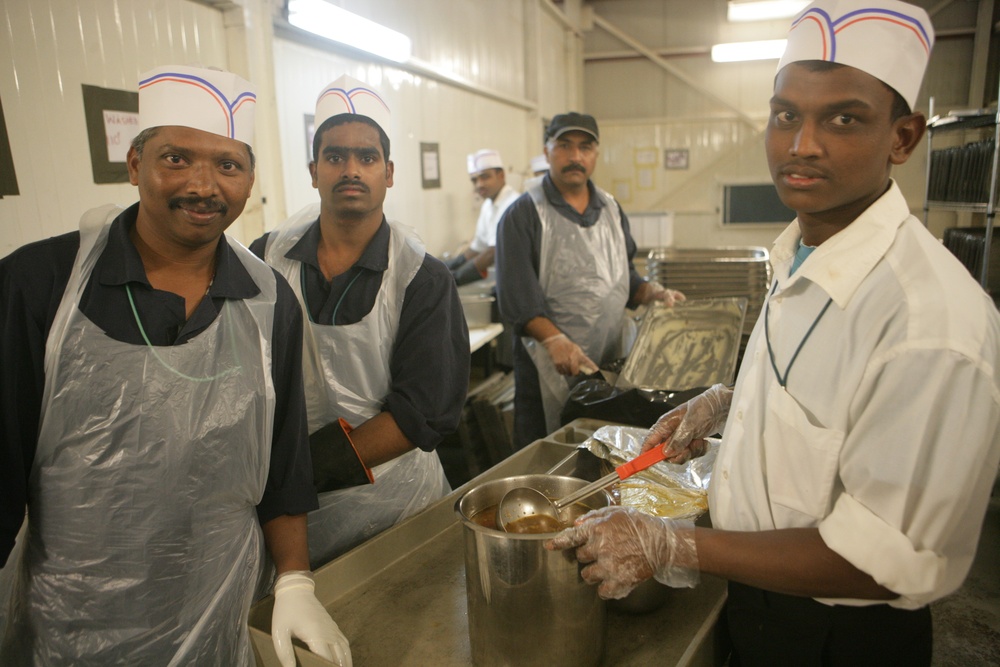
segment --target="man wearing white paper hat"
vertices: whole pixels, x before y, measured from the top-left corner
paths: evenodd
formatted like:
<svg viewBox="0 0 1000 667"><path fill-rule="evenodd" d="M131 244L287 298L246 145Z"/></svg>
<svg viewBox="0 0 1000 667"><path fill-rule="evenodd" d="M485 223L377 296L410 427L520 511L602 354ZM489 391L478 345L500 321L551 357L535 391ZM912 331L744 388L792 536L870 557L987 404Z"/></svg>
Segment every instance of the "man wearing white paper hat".
<svg viewBox="0 0 1000 667"><path fill-rule="evenodd" d="M548 170L550 165L549 164L546 156L544 153L535 156L531 158L529 166L533 176L543 176Z"/></svg>
<svg viewBox="0 0 1000 667"><path fill-rule="evenodd" d="M250 83L225 71L175 66L148 71L139 82L139 129L126 159L130 181L139 188L139 202L125 210L109 205L84 214L78 231L22 247L0 262L0 327L3 331L0 436L3 478L1 552L9 579L17 579L0 660L4 664L253 664L246 618L256 588L264 585L262 554L267 547L278 573L272 632L284 665L294 664L290 638L294 634L328 657L350 665L348 644L313 594L305 535L306 513L314 507L300 367L302 317L285 280L222 232L241 214L254 183L253 127L256 98ZM28 521L13 553L14 537L27 508Z"/></svg>
<svg viewBox="0 0 1000 667"><path fill-rule="evenodd" d="M499 153L492 149L482 149L467 156L467 169L475 191L482 201L474 238L465 250L445 263L452 272L458 285L466 284L486 277L488 268L493 266L496 241L496 229L500 218L509 205L516 199L519 193L506 183L506 175L503 163Z"/></svg>
<svg viewBox="0 0 1000 667"><path fill-rule="evenodd" d="M532 187L540 185L544 177L548 173L549 165L545 153L532 157L529 163L529 170L532 174L524 182L524 188L526 191Z"/></svg>
<svg viewBox="0 0 1000 667"><path fill-rule="evenodd" d="M321 90L315 112L316 129L310 173L321 202L305 207L276 229L253 243L251 249L288 278L308 319L305 335L304 371L315 488L319 491L319 508L309 514L310 559L315 566L326 562L427 506L451 490L434 448L457 427L465 400L469 376L469 337L455 283L445 265L427 254L417 235L405 225L385 220L383 205L387 189L393 185L394 166L389 157L390 110L375 88L345 75Z"/></svg>
<svg viewBox="0 0 1000 667"><path fill-rule="evenodd" d="M772 176L783 201L798 217L777 239L771 256L775 277L763 314L753 332L734 388L717 386L661 418L642 447L667 446L668 459L678 463L704 449L704 437L723 432L709 493L713 529L620 511L590 517L549 546L576 547L587 580L601 581L602 594L617 597L650 575L670 585L694 585L700 571L730 579L726 616L736 665L929 665L931 660L930 603L958 589L969 571L1000 458L1000 318L993 303L964 268L912 214L890 173L911 155L926 129L923 114L912 112L934 39L927 12L910 4L883 0L822 0L809 6L793 23L775 81L765 145Z"/></svg>

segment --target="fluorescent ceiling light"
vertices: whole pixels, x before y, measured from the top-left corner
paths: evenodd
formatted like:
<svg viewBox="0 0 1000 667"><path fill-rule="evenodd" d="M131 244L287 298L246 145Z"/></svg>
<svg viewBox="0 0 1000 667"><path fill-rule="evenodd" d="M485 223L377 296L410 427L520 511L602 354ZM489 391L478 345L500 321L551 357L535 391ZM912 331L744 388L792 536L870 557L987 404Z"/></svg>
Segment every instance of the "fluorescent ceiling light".
<svg viewBox="0 0 1000 667"><path fill-rule="evenodd" d="M803 10L809 4L809 0L729 0L727 17L730 22L740 22L779 19L793 17Z"/></svg>
<svg viewBox="0 0 1000 667"><path fill-rule="evenodd" d="M749 42L742 42L714 45L711 50L711 57L714 62L732 62L771 59L779 59L784 52L787 40L769 40Z"/></svg>
<svg viewBox="0 0 1000 667"><path fill-rule="evenodd" d="M333 5L323 0L288 0L288 20L291 25L345 45L353 47L396 62L406 62L411 56L411 40L405 35Z"/></svg>

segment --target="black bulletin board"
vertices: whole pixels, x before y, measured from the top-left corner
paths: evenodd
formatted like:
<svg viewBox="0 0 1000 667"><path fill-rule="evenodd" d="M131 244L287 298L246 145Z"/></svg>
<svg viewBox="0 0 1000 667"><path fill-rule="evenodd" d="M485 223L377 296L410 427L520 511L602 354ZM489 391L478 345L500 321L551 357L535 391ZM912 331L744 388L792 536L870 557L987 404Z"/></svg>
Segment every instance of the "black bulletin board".
<svg viewBox="0 0 1000 667"><path fill-rule="evenodd" d="M2 104L0 104L0 198L5 196L18 195L19 191L14 166L12 153L9 142L9 138L3 113Z"/></svg>
<svg viewBox="0 0 1000 667"><path fill-rule="evenodd" d="M773 182L764 184L723 184L722 220L724 225L743 224L788 224L796 218L795 212L785 206L781 201Z"/></svg>
<svg viewBox="0 0 1000 667"><path fill-rule="evenodd" d="M109 157L108 145L109 137L104 116L104 110L127 112L138 114L138 92L103 88L83 84L82 87L86 125L89 139L94 183L125 183L129 182L126 162L110 162ZM123 142L132 138L123 136Z"/></svg>

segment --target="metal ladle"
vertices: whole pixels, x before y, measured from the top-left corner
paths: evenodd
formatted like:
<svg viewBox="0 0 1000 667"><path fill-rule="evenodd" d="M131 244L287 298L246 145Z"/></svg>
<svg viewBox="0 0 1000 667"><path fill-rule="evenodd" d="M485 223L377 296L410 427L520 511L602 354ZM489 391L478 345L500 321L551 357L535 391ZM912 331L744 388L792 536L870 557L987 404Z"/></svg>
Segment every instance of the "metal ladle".
<svg viewBox="0 0 1000 667"><path fill-rule="evenodd" d="M496 524L506 532L522 532L510 528L515 522L531 517L547 517L560 524L559 510L580 500L602 489L615 481L623 480L666 459L666 446L658 446L617 467L614 472L582 487L576 491L556 501L551 500L539 491L528 487L519 487L510 490L502 497L496 512Z"/></svg>

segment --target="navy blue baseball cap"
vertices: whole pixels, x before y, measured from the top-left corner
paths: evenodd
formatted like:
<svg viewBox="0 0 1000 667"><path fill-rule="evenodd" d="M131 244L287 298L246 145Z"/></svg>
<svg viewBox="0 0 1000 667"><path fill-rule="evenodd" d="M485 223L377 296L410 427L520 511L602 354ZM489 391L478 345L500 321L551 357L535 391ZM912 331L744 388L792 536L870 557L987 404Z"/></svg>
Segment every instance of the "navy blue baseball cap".
<svg viewBox="0 0 1000 667"><path fill-rule="evenodd" d="M545 140L556 139L567 132L574 131L581 131L591 135L595 140L599 140L599 133L597 123L593 116L576 112L567 112L569 113L555 115L546 130Z"/></svg>

